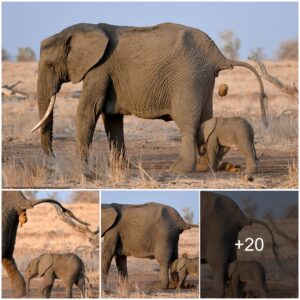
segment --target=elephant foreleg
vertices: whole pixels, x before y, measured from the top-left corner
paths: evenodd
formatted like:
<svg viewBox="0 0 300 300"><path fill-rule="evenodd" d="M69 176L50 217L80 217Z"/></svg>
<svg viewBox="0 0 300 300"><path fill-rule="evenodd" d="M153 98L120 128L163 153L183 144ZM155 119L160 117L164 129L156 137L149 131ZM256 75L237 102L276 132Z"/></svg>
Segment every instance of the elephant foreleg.
<svg viewBox="0 0 300 300"><path fill-rule="evenodd" d="M105 236L103 244L101 251L101 273L102 287L105 287L107 280L108 275L112 259L115 255L117 245L118 241L118 234L115 232L110 232L105 235Z"/></svg>
<svg viewBox="0 0 300 300"><path fill-rule="evenodd" d="M220 270L222 269L214 271L213 288L213 298L222 298L224 297L225 289L224 274L225 270L224 269Z"/></svg>
<svg viewBox="0 0 300 300"><path fill-rule="evenodd" d="M44 275L43 280L39 288L39 291L40 297L50 298L53 285L54 284L55 276L52 270L48 270Z"/></svg>
<svg viewBox="0 0 300 300"><path fill-rule="evenodd" d="M184 283L187 276L187 272L186 268L183 268L183 270L180 270L179 275L179 281L177 286L177 290L181 290L179 289L184 288Z"/></svg>
<svg viewBox="0 0 300 300"><path fill-rule="evenodd" d="M207 148L207 152L209 160L210 168L211 166L212 171L217 171L218 157L217 158L218 149L218 145L217 138L215 137L210 137L208 143Z"/></svg>
<svg viewBox="0 0 300 300"><path fill-rule="evenodd" d="M180 153L179 157L175 163L171 166L171 171L176 172L191 172L195 171L197 157L196 156L196 135L192 132L182 132L182 139Z"/></svg>
<svg viewBox="0 0 300 300"><path fill-rule="evenodd" d="M86 177L91 177L94 175L88 170L88 165L89 149L91 145L97 121L99 117L102 112L105 99L106 92L106 88L108 79L104 77L96 80L89 78L85 79L83 88L80 100L77 109L77 151L80 158L83 172Z"/></svg>
<svg viewBox="0 0 300 300"><path fill-rule="evenodd" d="M14 297L17 298L22 297L26 295L26 288L25 281L21 274L17 268L17 266L13 258L10 259L6 258L2 258L2 263L11 281L13 293Z"/></svg>
<svg viewBox="0 0 300 300"><path fill-rule="evenodd" d="M102 115L105 129L109 144L110 151L111 153L110 162L112 166L115 164L121 163L121 166L123 166L125 161L125 149L124 132L123 119L123 115L108 115L103 113Z"/></svg>
<svg viewBox="0 0 300 300"><path fill-rule="evenodd" d="M122 280L124 281L126 280L128 276L127 267L127 257L125 256L120 256L116 255L115 258L118 271L118 273Z"/></svg>

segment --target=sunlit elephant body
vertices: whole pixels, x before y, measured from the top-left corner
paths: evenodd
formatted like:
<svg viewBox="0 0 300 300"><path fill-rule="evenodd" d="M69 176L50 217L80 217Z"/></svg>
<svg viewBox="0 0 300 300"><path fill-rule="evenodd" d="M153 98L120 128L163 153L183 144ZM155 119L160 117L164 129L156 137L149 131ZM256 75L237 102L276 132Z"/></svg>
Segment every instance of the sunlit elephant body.
<svg viewBox="0 0 300 300"><path fill-rule="evenodd" d="M53 110L56 95L59 91L62 83L70 81L75 84L83 79L83 87L77 110L77 147L85 174L89 175L87 164L89 150L98 118L102 114L107 137L117 156L123 155L125 150L123 127L123 115L132 115L147 119L162 119L166 121L174 120L179 128L182 138L182 143L179 158L172 166L172 170L177 172L194 171L196 164L196 142L199 125L212 117L212 97L215 78L221 70L230 69L236 66L243 66L254 72L260 84L262 113L265 119L264 101L265 95L262 82L256 70L247 63L230 60L224 57L211 39L202 31L181 25L167 23L149 27L136 27L116 26L105 24L78 24L67 28L61 32L41 42L41 56L39 62L37 92L39 111L41 121L34 129L41 127L41 141L44 152L48 155L53 155L52 146Z"/></svg>
<svg viewBox="0 0 300 300"><path fill-rule="evenodd" d="M132 256L140 258L145 258L156 259L160 266L160 288L167 288L169 283L169 274L168 272L172 262L178 258L178 251L179 235L185 230L190 229L193 225L186 223L174 208L169 206L157 203L148 203L141 205L123 205L114 203L112 204L102 204L101 209L101 235L104 239L102 249L102 275L103 287L105 286L112 259L115 256L117 267L121 278L126 279L128 275L127 270L127 257Z"/></svg>

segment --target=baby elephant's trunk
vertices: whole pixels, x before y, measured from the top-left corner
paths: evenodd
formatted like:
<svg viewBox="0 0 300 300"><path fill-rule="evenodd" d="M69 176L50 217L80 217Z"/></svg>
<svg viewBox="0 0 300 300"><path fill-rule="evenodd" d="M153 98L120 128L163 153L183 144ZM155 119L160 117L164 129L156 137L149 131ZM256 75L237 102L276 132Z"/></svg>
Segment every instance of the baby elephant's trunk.
<svg viewBox="0 0 300 300"><path fill-rule="evenodd" d="M26 295L28 299L30 296L30 278L26 277L25 278L26 290Z"/></svg>

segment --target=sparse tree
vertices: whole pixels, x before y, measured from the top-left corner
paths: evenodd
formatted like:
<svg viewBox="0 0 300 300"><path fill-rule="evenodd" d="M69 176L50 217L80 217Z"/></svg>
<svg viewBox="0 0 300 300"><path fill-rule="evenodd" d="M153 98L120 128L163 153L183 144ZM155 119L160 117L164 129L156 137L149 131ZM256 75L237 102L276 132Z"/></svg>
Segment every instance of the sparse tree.
<svg viewBox="0 0 300 300"><path fill-rule="evenodd" d="M193 211L188 207L184 207L183 209L182 207L183 218L186 222L191 224L193 223L194 215Z"/></svg>
<svg viewBox="0 0 300 300"><path fill-rule="evenodd" d="M23 48L19 48L18 50L17 61L36 61L36 56L34 52L31 48L27 47Z"/></svg>
<svg viewBox="0 0 300 300"><path fill-rule="evenodd" d="M222 48L221 48L224 53L224 55L231 59L235 59L239 58L239 56L238 52L240 48L241 43L239 39L234 36L234 32L230 30L226 30L222 32L219 35L221 39L223 44Z"/></svg>
<svg viewBox="0 0 300 300"><path fill-rule="evenodd" d="M79 191L78 192L74 192L72 195L71 201L75 203L99 203L99 193L97 192Z"/></svg>
<svg viewBox="0 0 300 300"><path fill-rule="evenodd" d="M247 217L251 218L255 218L257 209L257 205L256 204L252 199L251 197L247 198L240 199L243 204L245 208L243 210Z"/></svg>
<svg viewBox="0 0 300 300"><path fill-rule="evenodd" d="M7 61L11 60L11 56L10 55L6 49L2 48L2 61Z"/></svg>
<svg viewBox="0 0 300 300"><path fill-rule="evenodd" d="M262 48L256 48L255 50L251 50L250 53L249 59L256 61L261 61L266 59L266 55L264 53Z"/></svg>
<svg viewBox="0 0 300 300"><path fill-rule="evenodd" d="M298 39L292 39L294 40L289 40L281 42L279 46L277 51L276 56L278 60L298 60Z"/></svg>

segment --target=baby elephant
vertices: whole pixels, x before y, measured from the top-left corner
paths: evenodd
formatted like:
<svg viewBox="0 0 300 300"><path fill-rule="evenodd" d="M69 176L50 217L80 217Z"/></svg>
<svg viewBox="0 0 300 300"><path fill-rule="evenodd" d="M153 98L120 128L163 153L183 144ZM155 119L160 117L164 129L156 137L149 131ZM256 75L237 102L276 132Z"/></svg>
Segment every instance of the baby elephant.
<svg viewBox="0 0 300 300"><path fill-rule="evenodd" d="M175 278L178 273L178 275L179 281L177 285L177 290L179 290L184 287L184 283L186 278L188 274L195 274L199 277L199 257L193 258L188 258L187 254L182 254L184 255L180 258L174 261L171 266L171 278Z"/></svg>
<svg viewBox="0 0 300 300"><path fill-rule="evenodd" d="M74 283L77 285L80 290L83 298L85 295L85 277L86 279L84 265L81 259L76 255L72 253L60 254L50 253L46 253L32 260L28 265L25 272L25 277L27 296L29 296L30 280L35 277L40 276L44 278L39 288L39 298L50 298L51 292L54 282L56 278L60 279L64 282L66 290L66 298L72 298L72 287Z"/></svg>
<svg viewBox="0 0 300 300"><path fill-rule="evenodd" d="M203 155L207 152L210 165L213 171L217 171L218 167L222 160L224 155L229 151L231 146L236 145L244 155L246 160L246 173L249 174L255 173L257 168L256 161L257 160L255 147L254 146L254 132L250 123L246 120L240 117L227 118L219 117L217 118L213 118L206 121L201 125L198 135L198 139L197 146L199 155Z"/></svg>
<svg viewBox="0 0 300 300"><path fill-rule="evenodd" d="M225 292L225 296L228 298L241 298L245 293L244 289L247 284L252 284L259 293L260 298L267 298L267 293L268 291L266 277L266 272L262 264L254 260L249 261L236 261L230 264L228 271L229 275L229 279L226 285Z"/></svg>

